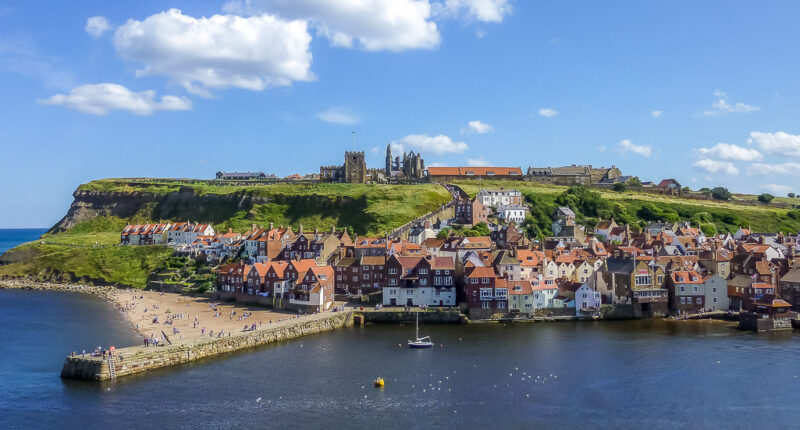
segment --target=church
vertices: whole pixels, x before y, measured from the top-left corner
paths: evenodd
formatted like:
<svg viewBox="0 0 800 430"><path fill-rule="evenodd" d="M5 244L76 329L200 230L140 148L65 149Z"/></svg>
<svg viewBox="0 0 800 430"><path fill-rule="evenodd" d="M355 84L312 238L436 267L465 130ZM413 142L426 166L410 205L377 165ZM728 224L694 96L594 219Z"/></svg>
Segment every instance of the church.
<svg viewBox="0 0 800 430"><path fill-rule="evenodd" d="M425 164L420 154L416 154L412 151L407 154L404 152L401 160L400 156L392 157L391 143L386 147L385 173L386 180L418 180L424 178L426 174Z"/></svg>

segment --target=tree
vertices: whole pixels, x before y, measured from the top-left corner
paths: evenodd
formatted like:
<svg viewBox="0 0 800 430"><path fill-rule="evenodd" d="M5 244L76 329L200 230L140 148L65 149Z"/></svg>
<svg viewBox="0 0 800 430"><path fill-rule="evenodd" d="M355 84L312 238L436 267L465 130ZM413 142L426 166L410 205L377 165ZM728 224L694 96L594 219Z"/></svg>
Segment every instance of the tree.
<svg viewBox="0 0 800 430"><path fill-rule="evenodd" d="M437 238L440 239L446 239L449 235L450 232L450 228L442 228L437 234Z"/></svg>
<svg viewBox="0 0 800 430"><path fill-rule="evenodd" d="M770 203L774 198L774 196L768 193L764 193L758 196L758 201L762 202L763 203Z"/></svg>
<svg viewBox="0 0 800 430"><path fill-rule="evenodd" d="M706 236L716 236L717 233L717 229L714 223L703 223L699 225L701 230Z"/></svg>
<svg viewBox="0 0 800 430"><path fill-rule="evenodd" d="M464 235L468 237L483 236L489 236L491 232L487 224L483 222L475 225L471 228L465 231L464 230Z"/></svg>
<svg viewBox="0 0 800 430"><path fill-rule="evenodd" d="M727 201L731 199L732 195L728 189L724 187L716 187L711 190L711 195L714 199Z"/></svg>
<svg viewBox="0 0 800 430"><path fill-rule="evenodd" d="M788 196L789 198L793 198L797 195L795 193L791 192L789 194L788 192Z"/></svg>
<svg viewBox="0 0 800 430"><path fill-rule="evenodd" d="M712 222L713 219L711 214L707 212L697 212L691 217L691 221L693 225L700 226L703 224Z"/></svg>
<svg viewBox="0 0 800 430"><path fill-rule="evenodd" d="M619 192L623 192L627 191L627 187L628 188L626 184L622 182L618 182L613 184L613 190Z"/></svg>
<svg viewBox="0 0 800 430"><path fill-rule="evenodd" d="M631 188L641 188L642 186L642 182L641 184L640 178L635 176L628 181L628 186Z"/></svg>

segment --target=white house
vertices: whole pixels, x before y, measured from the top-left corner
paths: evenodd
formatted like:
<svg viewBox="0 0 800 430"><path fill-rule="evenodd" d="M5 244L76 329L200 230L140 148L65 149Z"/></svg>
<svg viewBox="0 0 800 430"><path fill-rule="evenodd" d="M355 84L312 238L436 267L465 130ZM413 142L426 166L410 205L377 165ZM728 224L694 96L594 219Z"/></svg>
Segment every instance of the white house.
<svg viewBox="0 0 800 430"><path fill-rule="evenodd" d="M600 293L591 288L588 283L584 282L575 292L575 300L576 314L598 311L602 303Z"/></svg>
<svg viewBox="0 0 800 430"><path fill-rule="evenodd" d="M502 188L498 189L482 189L477 193L476 197L480 203L486 206L498 207L505 205L520 205L522 202L522 197L521 192L515 189L506 189Z"/></svg>
<svg viewBox="0 0 800 430"><path fill-rule="evenodd" d="M546 278L543 280L532 280L533 300L534 309L554 308L554 300L557 295L558 297L558 288L553 279Z"/></svg>
<svg viewBox="0 0 800 430"><path fill-rule="evenodd" d="M499 218L508 222L514 222L515 224L519 224L523 223L525 219L528 212L528 207L521 205L502 205L497 207L497 213Z"/></svg>

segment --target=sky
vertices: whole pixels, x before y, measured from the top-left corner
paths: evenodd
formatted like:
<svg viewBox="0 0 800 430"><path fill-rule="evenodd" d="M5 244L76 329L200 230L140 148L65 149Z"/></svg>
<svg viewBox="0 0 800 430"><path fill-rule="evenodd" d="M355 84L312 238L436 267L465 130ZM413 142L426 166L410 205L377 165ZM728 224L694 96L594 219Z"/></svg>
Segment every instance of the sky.
<svg viewBox="0 0 800 430"><path fill-rule="evenodd" d="M213 177L216 171L261 171L282 176L318 172L320 165L341 164L344 150L356 149L365 151L369 167L383 167L386 146L422 153L427 165L559 166L572 164L613 165L643 181L673 178L692 188L726 186L734 192L785 194L800 191L800 53L800 1L668 1L375 0L69 1L3 0L0 13L0 228L48 227L64 216L78 184L105 177Z"/></svg>

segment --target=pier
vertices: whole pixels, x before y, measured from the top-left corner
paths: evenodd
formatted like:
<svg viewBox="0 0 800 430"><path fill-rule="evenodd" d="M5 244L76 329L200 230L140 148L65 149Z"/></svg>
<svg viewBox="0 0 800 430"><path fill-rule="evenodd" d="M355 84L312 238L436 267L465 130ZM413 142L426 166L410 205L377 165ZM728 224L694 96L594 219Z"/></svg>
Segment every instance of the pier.
<svg viewBox="0 0 800 430"><path fill-rule="evenodd" d="M137 346L118 349L105 357L82 356L74 353L66 358L61 374L61 378L101 381L127 376L225 354L231 352L333 330L353 325L353 311L347 312L327 312L274 323L253 331L232 334L228 337L212 338L201 337L176 341L169 345L151 347Z"/></svg>

